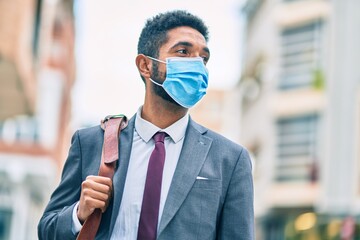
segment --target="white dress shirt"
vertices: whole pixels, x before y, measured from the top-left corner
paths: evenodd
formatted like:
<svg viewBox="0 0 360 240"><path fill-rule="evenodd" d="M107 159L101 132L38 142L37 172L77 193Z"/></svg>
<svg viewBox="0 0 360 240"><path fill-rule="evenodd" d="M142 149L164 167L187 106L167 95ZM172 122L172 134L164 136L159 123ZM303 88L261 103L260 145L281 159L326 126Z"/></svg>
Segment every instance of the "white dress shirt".
<svg viewBox="0 0 360 240"><path fill-rule="evenodd" d="M183 144L186 130L189 118L188 114L167 128L161 129L140 117L142 108L140 107L136 115L134 133L131 153L123 194L119 211L113 231L111 235L111 240L119 239L136 240L143 196L147 172L148 162L155 145L152 137L156 132L161 131L165 132L169 135L165 139L165 146L166 154L162 182L159 212L158 227L160 222L166 199ZM73 232L76 233L82 228L76 214L77 204L73 212Z"/></svg>

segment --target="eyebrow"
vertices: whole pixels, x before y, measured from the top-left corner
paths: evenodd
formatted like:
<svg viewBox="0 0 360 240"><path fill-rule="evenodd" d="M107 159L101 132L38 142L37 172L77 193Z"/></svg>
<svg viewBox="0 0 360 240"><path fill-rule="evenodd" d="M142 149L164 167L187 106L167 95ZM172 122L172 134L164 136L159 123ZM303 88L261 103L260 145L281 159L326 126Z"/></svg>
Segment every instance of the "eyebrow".
<svg viewBox="0 0 360 240"><path fill-rule="evenodd" d="M183 41L181 41L177 43L170 48L173 49L179 46L184 46L193 47L193 44L189 42ZM202 49L210 55L210 51L208 47L205 47Z"/></svg>

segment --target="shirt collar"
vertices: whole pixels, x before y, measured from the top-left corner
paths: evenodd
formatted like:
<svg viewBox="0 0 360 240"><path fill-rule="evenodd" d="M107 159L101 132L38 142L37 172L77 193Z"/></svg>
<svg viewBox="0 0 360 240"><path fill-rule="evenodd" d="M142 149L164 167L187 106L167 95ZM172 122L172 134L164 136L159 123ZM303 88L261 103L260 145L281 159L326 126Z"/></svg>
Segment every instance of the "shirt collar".
<svg viewBox="0 0 360 240"><path fill-rule="evenodd" d="M189 114L187 114L183 117L168 127L164 129L162 129L147 121L141 117L141 113L142 107L140 107L137 112L136 114L135 125L135 129L141 138L147 143L153 136L156 132L161 131L166 132L170 137L174 143L176 143L180 141L185 135L185 134L189 119Z"/></svg>

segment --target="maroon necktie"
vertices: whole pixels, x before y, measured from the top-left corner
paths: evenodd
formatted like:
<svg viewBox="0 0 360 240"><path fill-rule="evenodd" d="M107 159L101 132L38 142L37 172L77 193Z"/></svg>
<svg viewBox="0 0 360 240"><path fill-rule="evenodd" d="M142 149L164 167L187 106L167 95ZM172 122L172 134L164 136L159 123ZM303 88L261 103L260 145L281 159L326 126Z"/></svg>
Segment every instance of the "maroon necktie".
<svg viewBox="0 0 360 240"><path fill-rule="evenodd" d="M163 169L165 158L165 154L164 139L167 133L161 132L157 132L153 137L155 143L155 147L150 157L149 161L144 192L141 211L138 230L138 240L156 240L157 231L158 217L160 200Z"/></svg>

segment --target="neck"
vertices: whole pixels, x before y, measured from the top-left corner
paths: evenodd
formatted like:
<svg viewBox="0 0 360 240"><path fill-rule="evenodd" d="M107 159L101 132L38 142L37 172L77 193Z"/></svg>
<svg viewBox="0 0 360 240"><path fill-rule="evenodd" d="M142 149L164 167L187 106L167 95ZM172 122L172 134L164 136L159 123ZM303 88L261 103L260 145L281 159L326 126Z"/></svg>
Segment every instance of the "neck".
<svg viewBox="0 0 360 240"><path fill-rule="evenodd" d="M172 103L166 101L162 99L158 99L158 101L153 101L151 104L145 97L145 102L143 106L141 114L142 118L152 123L158 127L162 129L164 129L168 127L186 115L188 109L178 106Z"/></svg>

